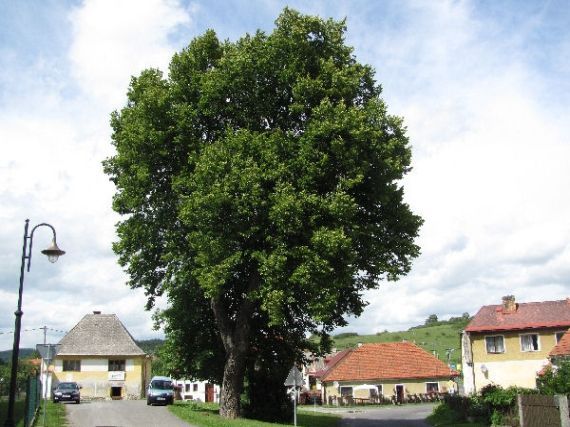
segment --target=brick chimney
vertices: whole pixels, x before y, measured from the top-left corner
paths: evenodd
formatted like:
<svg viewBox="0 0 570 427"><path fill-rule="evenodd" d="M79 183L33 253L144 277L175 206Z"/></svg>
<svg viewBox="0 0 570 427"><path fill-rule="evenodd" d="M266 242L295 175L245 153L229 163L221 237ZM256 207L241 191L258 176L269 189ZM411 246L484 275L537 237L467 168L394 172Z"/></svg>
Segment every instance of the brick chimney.
<svg viewBox="0 0 570 427"><path fill-rule="evenodd" d="M502 297L502 304L503 312L506 313L511 313L516 311L517 307L517 305L515 301L515 296L513 295L509 295Z"/></svg>

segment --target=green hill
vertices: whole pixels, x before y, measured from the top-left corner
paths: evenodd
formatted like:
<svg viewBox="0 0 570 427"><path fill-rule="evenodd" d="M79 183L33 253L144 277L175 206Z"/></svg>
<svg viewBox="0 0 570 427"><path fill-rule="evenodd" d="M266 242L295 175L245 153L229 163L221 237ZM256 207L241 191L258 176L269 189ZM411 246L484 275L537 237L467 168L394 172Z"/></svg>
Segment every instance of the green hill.
<svg viewBox="0 0 570 427"><path fill-rule="evenodd" d="M406 331L390 332L386 331L377 333L373 335L361 335L354 333L343 333L333 336L333 346L340 350L346 348L355 347L360 343L369 343L396 342L404 340L414 343L426 350L433 353L441 360L447 363L449 358L449 363L454 364L460 363L461 357L461 352L460 333L471 319L463 317L448 321L437 321L427 325L412 327Z"/></svg>
<svg viewBox="0 0 570 427"><path fill-rule="evenodd" d="M35 354L36 350L31 348L20 348L19 353L19 359L24 359L30 357ZM12 354L12 350L3 350L5 351L0 351L0 361L2 361L5 363L11 362Z"/></svg>

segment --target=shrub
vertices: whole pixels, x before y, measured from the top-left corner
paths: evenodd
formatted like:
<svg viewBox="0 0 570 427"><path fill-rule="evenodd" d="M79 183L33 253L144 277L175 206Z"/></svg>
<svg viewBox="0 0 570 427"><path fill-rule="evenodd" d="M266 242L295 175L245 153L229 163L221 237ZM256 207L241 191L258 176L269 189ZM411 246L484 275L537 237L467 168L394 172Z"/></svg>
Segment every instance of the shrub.
<svg viewBox="0 0 570 427"><path fill-rule="evenodd" d="M544 375L537 377L537 385L540 392L547 395L562 394L570 394L570 361L564 361L555 369L548 367Z"/></svg>
<svg viewBox="0 0 570 427"><path fill-rule="evenodd" d="M348 332L344 333L341 333L334 336L335 339L341 339L358 336L358 333L352 332Z"/></svg>
<svg viewBox="0 0 570 427"><path fill-rule="evenodd" d="M444 399L444 403L446 404L448 408L457 414L457 421L466 419L471 403L469 397L462 396L456 394L452 395L446 395Z"/></svg>

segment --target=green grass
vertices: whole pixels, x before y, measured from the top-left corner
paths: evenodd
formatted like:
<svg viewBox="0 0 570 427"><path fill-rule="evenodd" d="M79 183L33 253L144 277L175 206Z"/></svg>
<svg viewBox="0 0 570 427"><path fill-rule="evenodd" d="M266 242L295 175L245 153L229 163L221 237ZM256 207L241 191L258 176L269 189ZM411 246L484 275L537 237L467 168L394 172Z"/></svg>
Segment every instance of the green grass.
<svg viewBox="0 0 570 427"><path fill-rule="evenodd" d="M488 425L483 423L474 422L472 423L458 420L457 414L446 405L440 404L434 408L433 413L427 417L426 422L432 426L437 427L485 427Z"/></svg>
<svg viewBox="0 0 570 427"><path fill-rule="evenodd" d="M247 419L243 419L229 420L221 418L218 414L219 405L208 403L182 402L175 402L174 405L169 406L170 411L180 418L198 427L257 427L280 426L288 426L293 424L288 424L270 423ZM297 415L297 425L300 427L335 427L341 418L330 414L316 413L300 410Z"/></svg>
<svg viewBox="0 0 570 427"><path fill-rule="evenodd" d="M461 356L460 345L460 332L465 327L465 323L458 322L432 326L418 327L406 331L390 332L382 332L372 335L362 335L334 338L334 345L338 350L342 349L356 347L358 343L370 343L395 342L405 340L416 344L431 353L435 351L439 359L447 363L447 357L446 350L451 348L456 349L450 353L450 363L460 363Z"/></svg>
<svg viewBox="0 0 570 427"><path fill-rule="evenodd" d="M62 427L67 426L65 414L65 407L62 405L58 405L48 401L46 408L46 426L51 427ZM24 427L24 400L17 400L15 403L14 420L16 424L16 427ZM7 400L0 400L0 426L4 425L8 404ZM34 426L43 426L43 402L39 409L35 421Z"/></svg>
<svg viewBox="0 0 570 427"><path fill-rule="evenodd" d="M67 424L65 406L66 405L54 403L48 399L46 406L46 421L45 426L50 427L63 427L69 425ZM43 426L44 414L44 410L43 406L44 402L43 401L39 409L34 426Z"/></svg>
<svg viewBox="0 0 570 427"><path fill-rule="evenodd" d="M24 427L24 404L25 404L24 400L16 400L14 408L14 420L17 427ZM0 425L4 426L5 419L7 414L8 404L8 399L4 400L0 400Z"/></svg>

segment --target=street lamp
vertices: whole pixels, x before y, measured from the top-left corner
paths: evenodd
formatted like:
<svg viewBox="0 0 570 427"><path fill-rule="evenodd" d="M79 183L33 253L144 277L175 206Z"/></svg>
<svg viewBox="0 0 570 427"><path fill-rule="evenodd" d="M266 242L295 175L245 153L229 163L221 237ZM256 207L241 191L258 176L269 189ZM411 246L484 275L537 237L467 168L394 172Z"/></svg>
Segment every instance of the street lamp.
<svg viewBox="0 0 570 427"><path fill-rule="evenodd" d="M58 247L56 241L56 233L54 227L46 223L41 223L33 227L31 232L28 236L29 219L26 219L25 223L20 278L18 304L15 314L15 325L11 372L10 383L8 411L4 426L7 427L14 427L14 408L16 391L19 350L22 310L22 300L24 277L26 261L27 259L27 271L29 272L31 263L32 253L33 234L38 227L45 226L51 228L53 235L52 243L47 249L40 251L47 256L50 262L56 262L59 257L66 253Z"/></svg>

